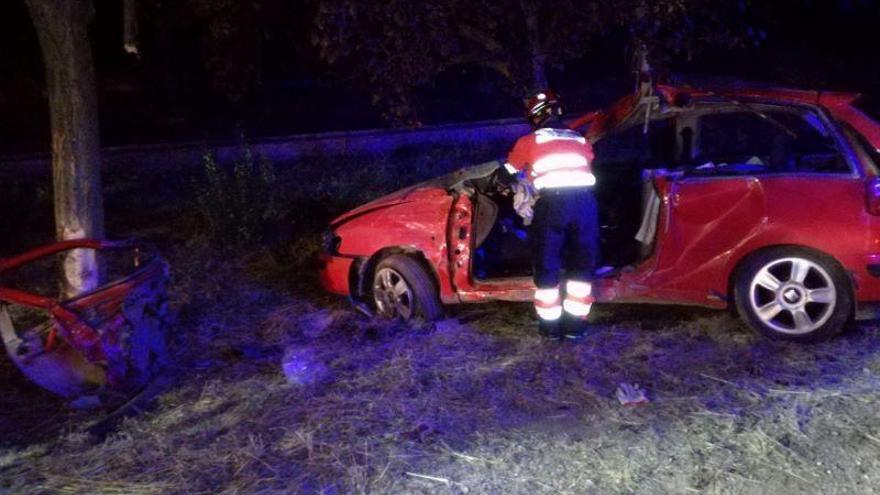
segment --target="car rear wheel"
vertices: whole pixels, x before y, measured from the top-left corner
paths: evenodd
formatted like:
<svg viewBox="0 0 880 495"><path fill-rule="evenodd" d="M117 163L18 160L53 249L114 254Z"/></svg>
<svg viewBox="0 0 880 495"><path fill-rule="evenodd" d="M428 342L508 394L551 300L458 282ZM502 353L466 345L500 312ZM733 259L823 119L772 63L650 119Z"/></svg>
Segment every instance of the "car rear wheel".
<svg viewBox="0 0 880 495"><path fill-rule="evenodd" d="M753 256L744 263L735 280L735 296L737 309L740 315L749 325L770 338L808 343L825 340L837 333L846 325L853 313L853 298L851 285L844 271L836 261L827 256L807 249L791 247L783 247L768 250Z"/></svg>
<svg viewBox="0 0 880 495"><path fill-rule="evenodd" d="M407 255L395 254L383 258L377 265L374 271L372 287L373 304L378 315L390 319L398 318L407 321L417 319L430 321L438 318L443 314L436 287L427 271L415 260Z"/></svg>

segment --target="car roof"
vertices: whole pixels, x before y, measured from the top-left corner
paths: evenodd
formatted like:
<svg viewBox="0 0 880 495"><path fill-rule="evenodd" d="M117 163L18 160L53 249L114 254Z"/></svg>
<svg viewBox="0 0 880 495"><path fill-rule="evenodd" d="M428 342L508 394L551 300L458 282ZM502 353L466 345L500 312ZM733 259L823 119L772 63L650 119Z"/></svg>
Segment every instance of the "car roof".
<svg viewBox="0 0 880 495"><path fill-rule="evenodd" d="M712 82L701 84L663 84L655 85L655 94L661 97L666 103L674 105L679 102L708 102L722 100L757 100L776 103L798 105L818 105L829 109L832 113L849 112L852 105L861 95L857 93L795 89L764 84L735 81L724 83ZM606 108L590 112L568 122L569 127L584 133L588 139L595 140L633 117L643 100L640 95L632 93L625 96ZM864 122L858 127L865 127L872 142L880 138L880 129L868 122ZM853 115L849 120L859 117Z"/></svg>
<svg viewBox="0 0 880 495"><path fill-rule="evenodd" d="M660 85L656 86L658 92L669 102L674 102L685 96L699 100L711 99L716 97L731 98L756 99L802 104L819 105L827 107L834 107L844 105L849 105L862 96L858 93L814 90L795 89L755 83L732 84L688 85Z"/></svg>

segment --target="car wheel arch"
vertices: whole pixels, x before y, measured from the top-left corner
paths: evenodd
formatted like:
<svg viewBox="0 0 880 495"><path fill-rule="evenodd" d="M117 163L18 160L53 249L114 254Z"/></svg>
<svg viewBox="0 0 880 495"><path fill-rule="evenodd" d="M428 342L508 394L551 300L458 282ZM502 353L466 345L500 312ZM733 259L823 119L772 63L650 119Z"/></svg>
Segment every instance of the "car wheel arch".
<svg viewBox="0 0 880 495"><path fill-rule="evenodd" d="M351 292L352 299L364 302L369 292L375 270L381 260L392 255L405 255L415 260L427 273L436 290L440 291L439 277L435 269L421 250L411 246L389 246L376 251L372 256L362 258L352 265L349 277L350 287L355 288Z"/></svg>
<svg viewBox="0 0 880 495"><path fill-rule="evenodd" d="M749 261L770 251L789 248L794 249L802 249L832 261L846 276L851 294L855 294L856 290L856 285L850 273L838 259L829 253L817 248L800 244L786 244L784 243L767 245L748 251L737 258L735 262L731 263L732 268L728 270L727 278L726 297L729 310L736 312L736 292L735 288L737 279L740 274ZM853 297L853 312L855 309L856 301Z"/></svg>

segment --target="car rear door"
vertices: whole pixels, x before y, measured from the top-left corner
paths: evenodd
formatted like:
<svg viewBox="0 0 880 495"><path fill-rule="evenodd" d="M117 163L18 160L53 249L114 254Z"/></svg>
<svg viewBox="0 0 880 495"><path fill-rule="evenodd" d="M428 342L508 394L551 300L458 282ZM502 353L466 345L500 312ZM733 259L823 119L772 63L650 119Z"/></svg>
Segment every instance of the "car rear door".
<svg viewBox="0 0 880 495"><path fill-rule="evenodd" d="M727 261L722 257L733 250L756 229L760 226L766 215L766 199L761 180L757 176L715 177L684 177L673 180L667 198L667 216L660 231L655 269L651 276L651 285L656 288L659 296L672 299L684 299L700 304L719 300L726 287L706 288L718 284L709 283L716 279L720 264Z"/></svg>
<svg viewBox="0 0 880 495"><path fill-rule="evenodd" d="M650 278L651 286L670 297L702 304L722 302L727 294L731 261L762 244L789 243L832 249L835 236L860 237L863 213L863 185L848 153L842 152L831 128L821 121L818 114L785 107L767 107L765 113L749 108L702 114L694 146L692 167L672 182L667 197L666 218L659 236L656 264ZM835 208L829 208L828 198L835 198Z"/></svg>

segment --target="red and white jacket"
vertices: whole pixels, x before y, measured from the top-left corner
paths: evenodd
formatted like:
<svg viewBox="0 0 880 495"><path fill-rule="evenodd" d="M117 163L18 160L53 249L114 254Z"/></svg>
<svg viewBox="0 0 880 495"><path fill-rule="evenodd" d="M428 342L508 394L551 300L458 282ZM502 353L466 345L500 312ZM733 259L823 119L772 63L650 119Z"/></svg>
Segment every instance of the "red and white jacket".
<svg viewBox="0 0 880 495"><path fill-rule="evenodd" d="M584 137L575 131L566 129L541 128L519 139L509 154L505 167L512 175L523 171L536 190L570 187L592 187L596 181L590 165L594 157L592 146Z"/></svg>

